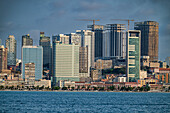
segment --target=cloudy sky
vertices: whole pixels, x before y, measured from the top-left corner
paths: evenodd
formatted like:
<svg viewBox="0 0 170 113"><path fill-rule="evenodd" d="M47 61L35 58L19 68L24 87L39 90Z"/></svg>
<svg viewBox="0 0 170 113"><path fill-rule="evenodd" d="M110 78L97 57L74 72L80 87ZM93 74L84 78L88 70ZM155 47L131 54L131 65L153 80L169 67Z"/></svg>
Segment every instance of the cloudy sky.
<svg viewBox="0 0 170 113"><path fill-rule="evenodd" d="M17 41L17 57L21 59L21 47L22 35L30 34L34 41L34 45L39 45L39 35L40 31L44 31L46 35L52 37L52 35L63 33L69 33L74 32L78 29L87 29L87 25L92 24L92 22L84 21L78 21L75 19L100 19L101 21L95 23L101 25L118 23L127 24L127 22L119 21L113 21L109 19L133 19L137 22L150 20L153 21L157 21L159 24L159 59L164 60L166 56L170 56L170 0L0 0L0 37L2 40L3 44L5 44L5 39L10 35L14 35ZM130 29L133 29L135 23L131 23Z"/></svg>

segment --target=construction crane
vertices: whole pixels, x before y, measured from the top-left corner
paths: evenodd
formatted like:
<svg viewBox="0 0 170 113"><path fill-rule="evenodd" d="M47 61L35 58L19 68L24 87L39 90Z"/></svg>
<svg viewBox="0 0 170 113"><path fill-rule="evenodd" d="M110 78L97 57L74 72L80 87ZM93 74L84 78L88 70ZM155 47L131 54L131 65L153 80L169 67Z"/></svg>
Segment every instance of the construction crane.
<svg viewBox="0 0 170 113"><path fill-rule="evenodd" d="M134 21L135 20L123 19L110 19L113 20L124 21L128 21L128 31L129 29L129 25L130 21Z"/></svg>
<svg viewBox="0 0 170 113"><path fill-rule="evenodd" d="M97 20L91 19L76 19L79 21L92 21L93 23L93 25L95 25L95 21L100 21L98 18Z"/></svg>

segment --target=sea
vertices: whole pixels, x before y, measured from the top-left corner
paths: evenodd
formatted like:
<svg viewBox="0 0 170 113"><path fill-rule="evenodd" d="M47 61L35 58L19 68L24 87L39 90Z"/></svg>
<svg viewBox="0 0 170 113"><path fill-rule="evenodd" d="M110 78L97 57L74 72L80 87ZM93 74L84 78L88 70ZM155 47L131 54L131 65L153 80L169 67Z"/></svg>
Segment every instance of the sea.
<svg viewBox="0 0 170 113"><path fill-rule="evenodd" d="M0 91L0 113L49 113L53 112L54 113L170 113L170 93L146 93L140 92L142 93L130 92L61 92L29 91Z"/></svg>

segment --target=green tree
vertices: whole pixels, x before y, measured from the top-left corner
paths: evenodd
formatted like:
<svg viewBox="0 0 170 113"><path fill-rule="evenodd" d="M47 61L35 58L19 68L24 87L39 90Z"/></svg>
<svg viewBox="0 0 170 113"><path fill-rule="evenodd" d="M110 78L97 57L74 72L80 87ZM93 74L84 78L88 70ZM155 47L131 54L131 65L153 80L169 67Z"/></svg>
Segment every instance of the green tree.
<svg viewBox="0 0 170 113"><path fill-rule="evenodd" d="M67 90L67 87L62 87L62 90Z"/></svg>
<svg viewBox="0 0 170 113"><path fill-rule="evenodd" d="M109 89L113 91L114 89L115 91L115 87L114 86L110 86Z"/></svg>
<svg viewBox="0 0 170 113"><path fill-rule="evenodd" d="M139 90L142 91L145 89L142 87L141 86Z"/></svg>
<svg viewBox="0 0 170 113"><path fill-rule="evenodd" d="M61 87L58 86L54 87L54 90L59 90L60 88Z"/></svg>

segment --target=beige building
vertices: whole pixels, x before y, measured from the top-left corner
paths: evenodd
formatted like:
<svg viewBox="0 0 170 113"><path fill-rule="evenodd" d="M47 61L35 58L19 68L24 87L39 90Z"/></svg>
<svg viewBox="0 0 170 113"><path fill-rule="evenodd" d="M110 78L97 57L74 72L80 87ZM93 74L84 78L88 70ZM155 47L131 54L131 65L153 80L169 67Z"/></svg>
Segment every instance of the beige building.
<svg viewBox="0 0 170 113"><path fill-rule="evenodd" d="M94 69L92 70L91 71L91 75L92 81L96 81L100 79L101 79L102 71L103 70Z"/></svg>
<svg viewBox="0 0 170 113"><path fill-rule="evenodd" d="M141 56L141 65L142 67L145 66L149 67L149 56Z"/></svg>
<svg viewBox="0 0 170 113"><path fill-rule="evenodd" d="M69 88L74 87L75 87L75 81L68 81L66 80L62 81L64 80L59 80L58 83L58 85L60 88L65 87L71 87Z"/></svg>
<svg viewBox="0 0 170 113"><path fill-rule="evenodd" d="M5 47L2 45L0 45L0 72L5 71L3 70L7 70L7 48L3 48Z"/></svg>
<svg viewBox="0 0 170 113"><path fill-rule="evenodd" d="M34 87L35 86L36 87L37 86L42 87L43 85L45 89L47 87L51 88L51 80L39 79L41 80L35 81Z"/></svg>
<svg viewBox="0 0 170 113"><path fill-rule="evenodd" d="M96 60L95 64L95 68L98 69L108 69L112 68L112 60L105 60L99 59L97 60Z"/></svg>
<svg viewBox="0 0 170 113"><path fill-rule="evenodd" d="M141 70L140 71L140 80L145 80L143 79L147 78L147 71Z"/></svg>
<svg viewBox="0 0 170 113"><path fill-rule="evenodd" d="M25 85L32 86L34 86L35 82L35 64L33 63L26 63L25 66Z"/></svg>

